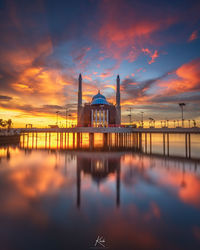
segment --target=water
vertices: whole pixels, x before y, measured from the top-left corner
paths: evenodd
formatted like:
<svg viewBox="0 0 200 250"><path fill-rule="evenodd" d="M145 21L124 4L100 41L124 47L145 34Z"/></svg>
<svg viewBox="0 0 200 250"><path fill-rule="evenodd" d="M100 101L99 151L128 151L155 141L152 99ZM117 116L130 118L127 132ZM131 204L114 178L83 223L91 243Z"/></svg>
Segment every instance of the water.
<svg viewBox="0 0 200 250"><path fill-rule="evenodd" d="M162 137L158 135L152 138L152 152L149 156L149 146L146 153L143 147L139 153L128 137L128 145L132 147L114 149L108 148L102 152L103 138L99 135L95 135L94 149L89 151L89 138L85 134L82 139L82 149L73 149L72 135L70 135L68 144L63 144L64 139L58 143L56 135L52 135L51 144L45 143L45 135L39 134L36 142L32 143L32 138L21 138L20 145L1 147L0 152L0 235L1 239L0 249L10 250L15 249L26 250L45 249L107 249L100 245L95 246L95 242L98 236L105 238L104 245L109 249L200 249L200 165L199 156L200 148L198 135L192 137L191 152L191 159L186 159L182 135L170 136L170 157L162 157Z"/></svg>

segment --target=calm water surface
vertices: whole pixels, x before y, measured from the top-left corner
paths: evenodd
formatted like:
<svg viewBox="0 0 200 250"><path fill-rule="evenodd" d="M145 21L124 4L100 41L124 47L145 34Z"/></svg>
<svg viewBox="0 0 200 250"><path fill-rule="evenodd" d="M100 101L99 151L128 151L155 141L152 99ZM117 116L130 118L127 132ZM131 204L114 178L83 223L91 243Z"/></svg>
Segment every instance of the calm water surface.
<svg viewBox="0 0 200 250"><path fill-rule="evenodd" d="M82 142L84 150L72 150L70 138L66 149L61 149L60 143L57 148L56 138L52 139L50 147L44 143L44 135L39 135L37 147L32 143L31 138L16 146L6 146L0 148L0 249L4 250L69 249L142 249L200 249L200 151L199 138L194 136L191 153L192 159L184 159L184 152L183 139L180 134L172 138L170 146L171 157L162 157L162 141L157 134L154 140L152 156L134 150L104 150L87 150L88 140L86 134ZM102 236L105 240L105 247L95 246L95 242L98 236ZM102 145L101 138L97 136L95 144L96 148Z"/></svg>

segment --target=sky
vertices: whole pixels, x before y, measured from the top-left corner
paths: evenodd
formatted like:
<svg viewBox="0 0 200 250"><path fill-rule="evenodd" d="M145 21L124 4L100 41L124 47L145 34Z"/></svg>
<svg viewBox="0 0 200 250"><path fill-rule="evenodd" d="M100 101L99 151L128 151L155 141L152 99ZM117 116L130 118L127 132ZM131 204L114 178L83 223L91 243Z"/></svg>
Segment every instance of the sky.
<svg viewBox="0 0 200 250"><path fill-rule="evenodd" d="M109 102L115 104L115 94L116 76L120 74L121 88L122 122L129 122L128 111L132 107L132 122L140 121L142 111L146 122L150 117L156 120L174 120L181 119L181 111L178 103L185 102L184 113L184 119L194 119L200 122L200 1L175 0L171 1L131 0L82 0L78 1L42 0L25 1L18 0L0 1L0 119L12 119L15 127L24 127L26 123L31 123L35 126L45 127L56 122L56 111L60 111L59 116L59 122L62 127L65 123L65 106L67 105L72 122L76 122L76 113L78 78L80 72L83 77L83 103L89 102L99 89Z"/></svg>

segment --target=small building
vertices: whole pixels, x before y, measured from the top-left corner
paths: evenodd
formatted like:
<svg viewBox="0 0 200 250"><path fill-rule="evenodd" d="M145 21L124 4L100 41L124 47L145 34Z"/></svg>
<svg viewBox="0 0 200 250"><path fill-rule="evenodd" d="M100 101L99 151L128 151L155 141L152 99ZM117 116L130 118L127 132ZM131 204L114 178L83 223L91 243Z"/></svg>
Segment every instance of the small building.
<svg viewBox="0 0 200 250"><path fill-rule="evenodd" d="M120 95L120 80L119 75L117 76L116 87L116 104L114 105L110 103L107 101L105 96L100 93L100 89L98 92L92 99L90 103L85 103L87 104L82 105L82 77L80 73L79 78L78 100L78 103L77 122L78 126L87 127L101 127L116 126L121 124L121 116Z"/></svg>

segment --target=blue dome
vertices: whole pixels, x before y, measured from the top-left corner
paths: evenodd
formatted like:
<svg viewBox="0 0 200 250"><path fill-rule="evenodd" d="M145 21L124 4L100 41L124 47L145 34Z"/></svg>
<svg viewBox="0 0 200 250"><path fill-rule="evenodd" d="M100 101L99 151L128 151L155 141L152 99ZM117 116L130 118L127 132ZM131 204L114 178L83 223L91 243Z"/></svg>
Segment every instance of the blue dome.
<svg viewBox="0 0 200 250"><path fill-rule="evenodd" d="M104 95L103 97L102 93L101 95L99 91L98 94L92 97L94 98L91 99L95 100L93 99L101 98L106 99Z"/></svg>
<svg viewBox="0 0 200 250"><path fill-rule="evenodd" d="M104 104L109 105L109 104L106 99L105 96L104 96L98 92L98 94L94 96L93 96L91 104L92 105Z"/></svg>

